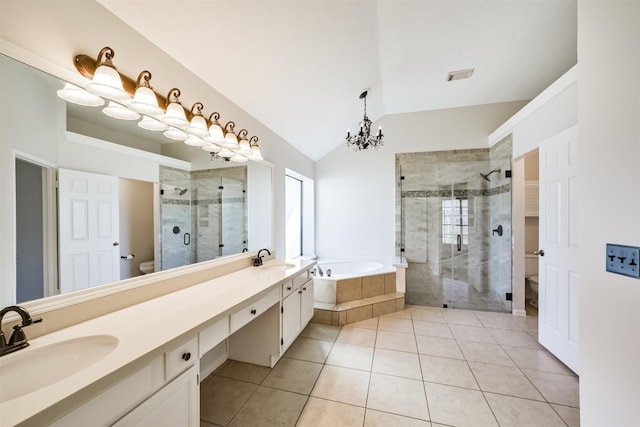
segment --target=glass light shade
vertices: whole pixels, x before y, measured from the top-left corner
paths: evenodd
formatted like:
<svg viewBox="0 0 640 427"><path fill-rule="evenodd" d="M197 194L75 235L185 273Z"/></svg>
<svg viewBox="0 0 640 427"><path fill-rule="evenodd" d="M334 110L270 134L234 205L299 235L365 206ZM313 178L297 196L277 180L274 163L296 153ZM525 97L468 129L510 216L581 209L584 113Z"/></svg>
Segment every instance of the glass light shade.
<svg viewBox="0 0 640 427"><path fill-rule="evenodd" d="M205 151L213 153L218 153L222 151L222 148L214 144L207 144L201 147L204 151Z"/></svg>
<svg viewBox="0 0 640 427"><path fill-rule="evenodd" d="M188 135L187 139L183 142L186 144L192 146L203 146L207 144L205 140L194 135Z"/></svg>
<svg viewBox="0 0 640 427"><path fill-rule="evenodd" d="M187 129L187 132L198 137L202 138L206 138L210 136L207 126L206 120L203 116L199 115L194 115Z"/></svg>
<svg viewBox="0 0 640 427"><path fill-rule="evenodd" d="M209 128L209 135L206 139L214 143L221 143L225 140L222 129L218 124L212 124Z"/></svg>
<svg viewBox="0 0 640 427"><path fill-rule="evenodd" d="M241 139L239 142L239 148L238 153L244 155L248 155L252 154L252 151L248 140L246 139Z"/></svg>
<svg viewBox="0 0 640 427"><path fill-rule="evenodd" d="M143 114L155 116L160 116L163 112L158 105L156 96L152 89L142 86L137 88L132 102L127 106L137 112Z"/></svg>
<svg viewBox="0 0 640 427"><path fill-rule="evenodd" d="M163 133L165 137L166 137L173 140L182 141L186 140L189 136L187 133L177 128L173 127L170 127Z"/></svg>
<svg viewBox="0 0 640 427"><path fill-rule="evenodd" d="M140 115L136 112L129 109L113 101L109 101L108 105L103 109L103 113L108 116L114 118L124 120L136 120L140 118Z"/></svg>
<svg viewBox="0 0 640 427"><path fill-rule="evenodd" d="M218 154L220 157L229 158L233 157L235 154L235 153L225 148L223 148Z"/></svg>
<svg viewBox="0 0 640 427"><path fill-rule="evenodd" d="M243 163L248 161L248 158L237 153L230 157L230 159L231 161L239 163Z"/></svg>
<svg viewBox="0 0 640 427"><path fill-rule="evenodd" d="M263 160L263 156L262 156L258 145L252 145L251 148L252 154L247 157L251 160Z"/></svg>
<svg viewBox="0 0 640 427"><path fill-rule="evenodd" d="M105 65L100 65L95 71L92 81L86 85L87 90L96 95L104 97L113 100L122 102L131 100L130 96L124 91L122 81L118 72L112 67Z"/></svg>
<svg viewBox="0 0 640 427"><path fill-rule="evenodd" d="M227 132L224 138L224 142L222 142L223 147L231 149L236 149L238 146L238 141L236 136L235 133L231 132Z"/></svg>
<svg viewBox="0 0 640 427"><path fill-rule="evenodd" d="M144 115L141 121L138 122L138 126L141 128L152 131L165 131L170 127L157 119Z"/></svg>
<svg viewBox="0 0 640 427"><path fill-rule="evenodd" d="M181 128L186 128L189 124L186 118L185 112L181 104L176 102L172 102L167 106L166 114L162 117L161 121L166 124L170 126Z"/></svg>
<svg viewBox="0 0 640 427"><path fill-rule="evenodd" d="M105 103L104 99L87 91L84 89L70 83L66 83L63 89L57 91L58 96L68 102L84 106L101 106Z"/></svg>

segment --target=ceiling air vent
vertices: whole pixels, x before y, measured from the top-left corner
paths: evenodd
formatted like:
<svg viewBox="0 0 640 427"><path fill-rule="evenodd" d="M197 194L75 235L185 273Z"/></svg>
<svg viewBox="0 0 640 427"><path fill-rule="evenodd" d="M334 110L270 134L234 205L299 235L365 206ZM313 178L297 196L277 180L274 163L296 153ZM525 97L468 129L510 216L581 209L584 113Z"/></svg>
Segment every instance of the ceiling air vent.
<svg viewBox="0 0 640 427"><path fill-rule="evenodd" d="M451 81L465 79L471 77L474 71L474 69L466 69L464 70L452 71L448 73L448 76L447 81Z"/></svg>

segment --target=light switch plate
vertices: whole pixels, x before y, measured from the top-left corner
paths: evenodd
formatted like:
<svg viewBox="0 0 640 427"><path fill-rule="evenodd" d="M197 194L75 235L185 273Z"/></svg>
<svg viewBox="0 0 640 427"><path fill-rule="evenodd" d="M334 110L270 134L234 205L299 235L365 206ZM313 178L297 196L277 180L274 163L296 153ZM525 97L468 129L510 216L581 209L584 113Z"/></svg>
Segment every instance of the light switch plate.
<svg viewBox="0 0 640 427"><path fill-rule="evenodd" d="M607 243L606 248L606 271L640 279L640 248L638 247L614 244Z"/></svg>

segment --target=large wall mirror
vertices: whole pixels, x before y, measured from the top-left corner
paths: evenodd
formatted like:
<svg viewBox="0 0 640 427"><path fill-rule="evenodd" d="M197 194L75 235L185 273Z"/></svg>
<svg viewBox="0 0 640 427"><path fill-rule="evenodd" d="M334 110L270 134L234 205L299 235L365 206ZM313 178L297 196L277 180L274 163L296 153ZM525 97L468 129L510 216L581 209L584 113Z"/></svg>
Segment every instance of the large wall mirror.
<svg viewBox="0 0 640 427"><path fill-rule="evenodd" d="M55 95L65 82L0 53L0 102L2 109L0 120L1 162L0 191L5 197L2 206L8 219L1 222L2 245L15 245L15 259L0 261L0 268L12 270L13 283L0 283L0 306L26 302L83 289L104 286L128 278L272 246L272 172L270 163L251 161L241 164L213 158L205 151L166 139L162 134L140 129L135 122L112 119L102 113L102 107L82 107L67 103ZM95 256L86 256L92 249Z"/></svg>

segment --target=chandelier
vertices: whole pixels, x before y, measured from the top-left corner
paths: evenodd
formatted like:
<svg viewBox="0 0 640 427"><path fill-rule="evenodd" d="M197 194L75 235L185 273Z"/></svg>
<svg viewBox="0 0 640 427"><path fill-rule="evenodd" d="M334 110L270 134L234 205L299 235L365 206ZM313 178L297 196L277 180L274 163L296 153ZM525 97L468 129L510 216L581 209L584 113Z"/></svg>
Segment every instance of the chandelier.
<svg viewBox="0 0 640 427"><path fill-rule="evenodd" d="M347 132L346 141L348 147L353 149L355 151L365 150L370 148L379 149L383 144L383 140L382 127L380 126L377 133L375 135L371 135L371 129L372 121L367 117L366 110L366 99L368 92L366 90L360 94L359 99L364 99L364 116L359 126L359 132L353 135L348 128Z"/></svg>

